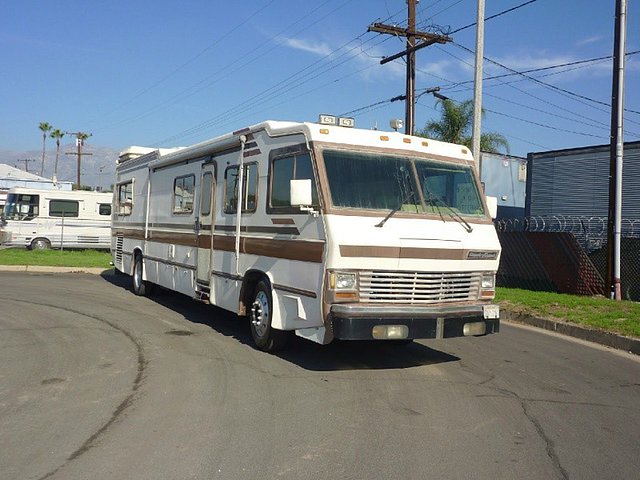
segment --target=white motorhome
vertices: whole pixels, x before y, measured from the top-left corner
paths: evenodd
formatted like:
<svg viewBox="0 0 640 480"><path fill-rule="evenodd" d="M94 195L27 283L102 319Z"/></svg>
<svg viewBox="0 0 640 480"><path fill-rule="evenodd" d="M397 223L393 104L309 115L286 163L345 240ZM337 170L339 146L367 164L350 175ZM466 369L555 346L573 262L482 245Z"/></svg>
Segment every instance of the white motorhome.
<svg viewBox="0 0 640 480"><path fill-rule="evenodd" d="M355 129L335 125L268 121L190 147L164 150L135 147L122 152L116 170L111 248L116 269L133 276L133 292L144 296L155 283L247 317L256 346L267 351L282 347L290 332L324 345L335 339L393 340L402 344L418 338L441 338L489 334L499 331L499 308L492 303L501 248L485 200L481 194L473 160L467 147L397 133Z"/></svg>
<svg viewBox="0 0 640 480"><path fill-rule="evenodd" d="M15 187L9 190L0 223L0 243L5 246L20 246L32 249L63 248L77 248L110 249L111 210L112 194L99 192L50 190Z"/></svg>

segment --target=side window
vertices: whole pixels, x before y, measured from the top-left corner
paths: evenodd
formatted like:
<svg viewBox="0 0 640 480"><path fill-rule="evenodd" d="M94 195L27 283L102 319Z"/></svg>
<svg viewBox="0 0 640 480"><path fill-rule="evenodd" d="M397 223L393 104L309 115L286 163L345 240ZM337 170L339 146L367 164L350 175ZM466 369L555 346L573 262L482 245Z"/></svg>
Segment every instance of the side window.
<svg viewBox="0 0 640 480"><path fill-rule="evenodd" d="M49 215L52 217L79 217L79 202L70 200L51 200L49 203Z"/></svg>
<svg viewBox="0 0 640 480"><path fill-rule="evenodd" d="M189 175L187 176L177 177L174 181L174 192L173 213L183 214L184 213L192 213L193 211L195 188L195 175Z"/></svg>
<svg viewBox="0 0 640 480"><path fill-rule="evenodd" d="M106 203L102 203L100 204L99 205L99 215L110 216L111 214L111 204Z"/></svg>
<svg viewBox="0 0 640 480"><path fill-rule="evenodd" d="M255 212L257 207L258 165L255 163L244 165L243 193L242 198L243 199L242 208L242 212ZM234 213L236 210L238 199L239 170L238 166L226 168L225 177L224 213Z"/></svg>
<svg viewBox="0 0 640 480"><path fill-rule="evenodd" d="M312 183L312 194L313 206L319 206L318 195L309 153L303 153L274 159L272 169L270 204L272 208L285 207L291 207L290 194L290 180L311 179Z"/></svg>
<svg viewBox="0 0 640 480"><path fill-rule="evenodd" d="M116 212L119 215L130 215L132 211L133 201L133 182L128 182L123 184L118 185L118 192Z"/></svg>
<svg viewBox="0 0 640 480"><path fill-rule="evenodd" d="M211 212L211 201L212 179L213 177L211 173L208 172L203 175L201 192L200 215L205 216L209 215Z"/></svg>

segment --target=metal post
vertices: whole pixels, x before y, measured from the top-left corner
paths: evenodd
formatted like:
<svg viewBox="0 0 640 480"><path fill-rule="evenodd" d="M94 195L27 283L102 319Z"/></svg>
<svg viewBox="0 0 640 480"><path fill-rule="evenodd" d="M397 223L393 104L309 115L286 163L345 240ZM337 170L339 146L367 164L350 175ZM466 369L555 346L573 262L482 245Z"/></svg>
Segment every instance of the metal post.
<svg viewBox="0 0 640 480"><path fill-rule="evenodd" d="M483 55L484 37L484 16L485 4L484 0L478 0L477 5L476 53L475 58L474 95L474 110L472 140L472 154L478 168L478 173L481 177L482 169L480 146L481 130L482 100Z"/></svg>
<svg viewBox="0 0 640 480"><path fill-rule="evenodd" d="M621 301L620 247L621 241L623 150L624 78L624 63L626 44L626 0L616 0L616 11L613 64L611 131L610 158L609 193L608 228L608 266L607 277L610 290L610 298Z"/></svg>
<svg viewBox="0 0 640 480"><path fill-rule="evenodd" d="M406 87L405 118L405 133L412 136L414 132L415 110L415 51L411 49L415 46L416 17L415 16L416 0L407 0L408 8L407 46Z"/></svg>

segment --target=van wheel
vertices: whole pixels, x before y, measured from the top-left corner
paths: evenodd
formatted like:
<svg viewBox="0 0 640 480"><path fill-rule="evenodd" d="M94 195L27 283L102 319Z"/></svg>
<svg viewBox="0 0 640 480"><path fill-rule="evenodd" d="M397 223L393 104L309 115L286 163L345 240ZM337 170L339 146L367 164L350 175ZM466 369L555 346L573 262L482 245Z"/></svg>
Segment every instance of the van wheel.
<svg viewBox="0 0 640 480"><path fill-rule="evenodd" d="M255 345L260 349L267 352L273 352L282 349L285 345L289 337L288 332L283 331L272 328L271 322L272 318L272 296L271 289L265 281L259 281L255 288L249 316L251 333L254 340Z"/></svg>
<svg viewBox="0 0 640 480"><path fill-rule="evenodd" d="M36 238L31 242L30 247L31 250L47 250L51 248L51 244L49 240L45 238Z"/></svg>
<svg viewBox="0 0 640 480"><path fill-rule="evenodd" d="M132 280L133 286L133 291L135 295L142 296L146 296L150 294L152 286L149 282L143 280L143 259L141 254L137 254L135 257L134 264Z"/></svg>

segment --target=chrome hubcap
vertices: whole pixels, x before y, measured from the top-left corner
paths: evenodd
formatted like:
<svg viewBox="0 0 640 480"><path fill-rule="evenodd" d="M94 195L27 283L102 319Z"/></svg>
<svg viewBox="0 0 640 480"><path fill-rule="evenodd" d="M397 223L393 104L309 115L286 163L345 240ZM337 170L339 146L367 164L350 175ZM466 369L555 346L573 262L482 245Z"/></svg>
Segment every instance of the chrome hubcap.
<svg viewBox="0 0 640 480"><path fill-rule="evenodd" d="M268 300L266 293L260 290L257 294L251 308L251 322L257 336L262 337L266 334L269 323L269 314L270 316Z"/></svg>

